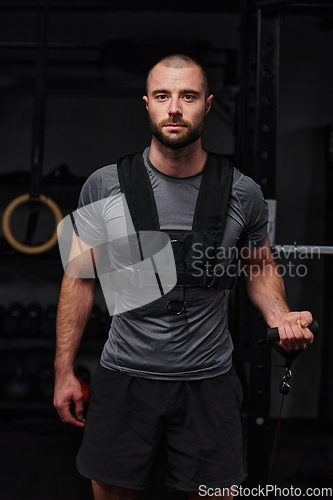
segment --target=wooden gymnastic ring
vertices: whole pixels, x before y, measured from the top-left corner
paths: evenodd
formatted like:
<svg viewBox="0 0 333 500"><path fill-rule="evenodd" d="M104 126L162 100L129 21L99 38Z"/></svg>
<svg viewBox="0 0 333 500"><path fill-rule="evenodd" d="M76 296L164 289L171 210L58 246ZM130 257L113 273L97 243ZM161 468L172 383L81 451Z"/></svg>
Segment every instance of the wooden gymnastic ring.
<svg viewBox="0 0 333 500"><path fill-rule="evenodd" d="M46 252L54 246L57 242L57 226L62 219L62 214L60 209L54 201L42 194L35 198L31 198L29 194L25 194L16 198L11 202L10 202L5 211L3 216L2 225L5 238L11 246L22 253L31 254L38 254ZM12 233L10 225L10 220L13 213L17 207L30 201L38 201L46 205L50 209L54 216L56 227L54 233L48 241L40 245L32 246L21 243L16 239Z"/></svg>

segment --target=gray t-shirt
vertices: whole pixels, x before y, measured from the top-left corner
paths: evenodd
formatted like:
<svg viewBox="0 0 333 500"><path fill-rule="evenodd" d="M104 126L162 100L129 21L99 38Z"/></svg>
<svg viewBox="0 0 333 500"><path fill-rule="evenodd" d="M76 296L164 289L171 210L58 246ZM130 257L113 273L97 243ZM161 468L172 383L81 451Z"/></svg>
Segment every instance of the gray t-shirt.
<svg viewBox="0 0 333 500"><path fill-rule="evenodd" d="M219 375L229 370L231 365L233 345L228 328L228 303L229 291L217 288L187 288L185 292L186 310L178 316L170 314L166 307L166 296L140 307L113 316L109 335L101 356L101 364L106 368L117 370L129 375L162 380L188 380L201 379ZM253 180L234 169L232 189L228 204L226 225L222 243L223 249L247 247L260 247L268 240L267 227L268 211L259 186ZM120 189L116 165L112 164L96 171L91 175L82 188L78 208L93 204L99 200L104 200L103 204L94 204L94 211L89 210L89 217L94 219L88 226L94 230L89 232L89 237L79 231L80 238L90 245L96 246L108 240L112 241L134 231L125 220L124 208L120 206ZM163 174L152 165L149 159L149 148L145 148L143 158L152 186L156 202L161 230L191 230L195 207L202 177L202 173L186 178L176 178ZM234 250L231 255L226 252L228 263L232 262L235 256Z"/></svg>

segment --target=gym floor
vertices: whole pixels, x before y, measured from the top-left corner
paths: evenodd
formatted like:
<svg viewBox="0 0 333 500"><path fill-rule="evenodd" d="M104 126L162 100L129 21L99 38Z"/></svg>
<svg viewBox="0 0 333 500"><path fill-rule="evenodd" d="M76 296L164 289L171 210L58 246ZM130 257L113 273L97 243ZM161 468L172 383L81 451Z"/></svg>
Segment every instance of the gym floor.
<svg viewBox="0 0 333 500"><path fill-rule="evenodd" d="M0 483L1 497L8 500L92 500L90 481L80 476L76 470L75 461L76 454L81 442L82 430L62 424L56 416L43 417L37 416L28 418L2 420L0 424L0 435L1 445L0 454L2 466L0 474ZM314 419L283 419L281 425L272 475L270 483L281 488L295 487L308 488L333 487L333 429ZM168 490L164 487L163 474L163 455L158 457L152 489L141 493L140 500L180 500L185 498L183 493ZM273 444L277 421L272 421L270 438ZM285 494L273 495L288 498ZM316 495L318 499L326 497Z"/></svg>

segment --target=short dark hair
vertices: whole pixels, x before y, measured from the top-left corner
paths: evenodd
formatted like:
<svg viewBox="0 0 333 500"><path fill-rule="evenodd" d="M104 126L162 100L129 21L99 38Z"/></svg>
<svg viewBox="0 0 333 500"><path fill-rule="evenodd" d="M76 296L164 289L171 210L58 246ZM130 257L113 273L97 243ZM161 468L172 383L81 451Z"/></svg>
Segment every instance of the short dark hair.
<svg viewBox="0 0 333 500"><path fill-rule="evenodd" d="M175 68L183 68L193 66L197 66L201 71L203 78L203 82L206 99L209 94L209 85L207 75L205 70L203 66L200 62L193 58L184 54L176 53L177 54L172 54L163 58L156 63L149 71L147 76L146 85L146 90L148 94L148 85L147 85L150 75L152 71L158 64L162 64L165 66Z"/></svg>

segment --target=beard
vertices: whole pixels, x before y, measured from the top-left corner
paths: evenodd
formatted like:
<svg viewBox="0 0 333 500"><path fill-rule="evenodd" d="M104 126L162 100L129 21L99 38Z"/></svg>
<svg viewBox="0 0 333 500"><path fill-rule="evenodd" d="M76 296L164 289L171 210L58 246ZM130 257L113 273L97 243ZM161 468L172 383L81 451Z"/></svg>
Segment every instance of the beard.
<svg viewBox="0 0 333 500"><path fill-rule="evenodd" d="M148 112L149 125L152 133L159 142L166 147L173 149L181 149L197 141L202 135L205 124L205 114L198 124L194 126L189 122L182 120L179 116L174 116L168 120L164 120L158 123L153 122ZM163 129L165 125L178 124L186 127L180 131L166 134Z"/></svg>

